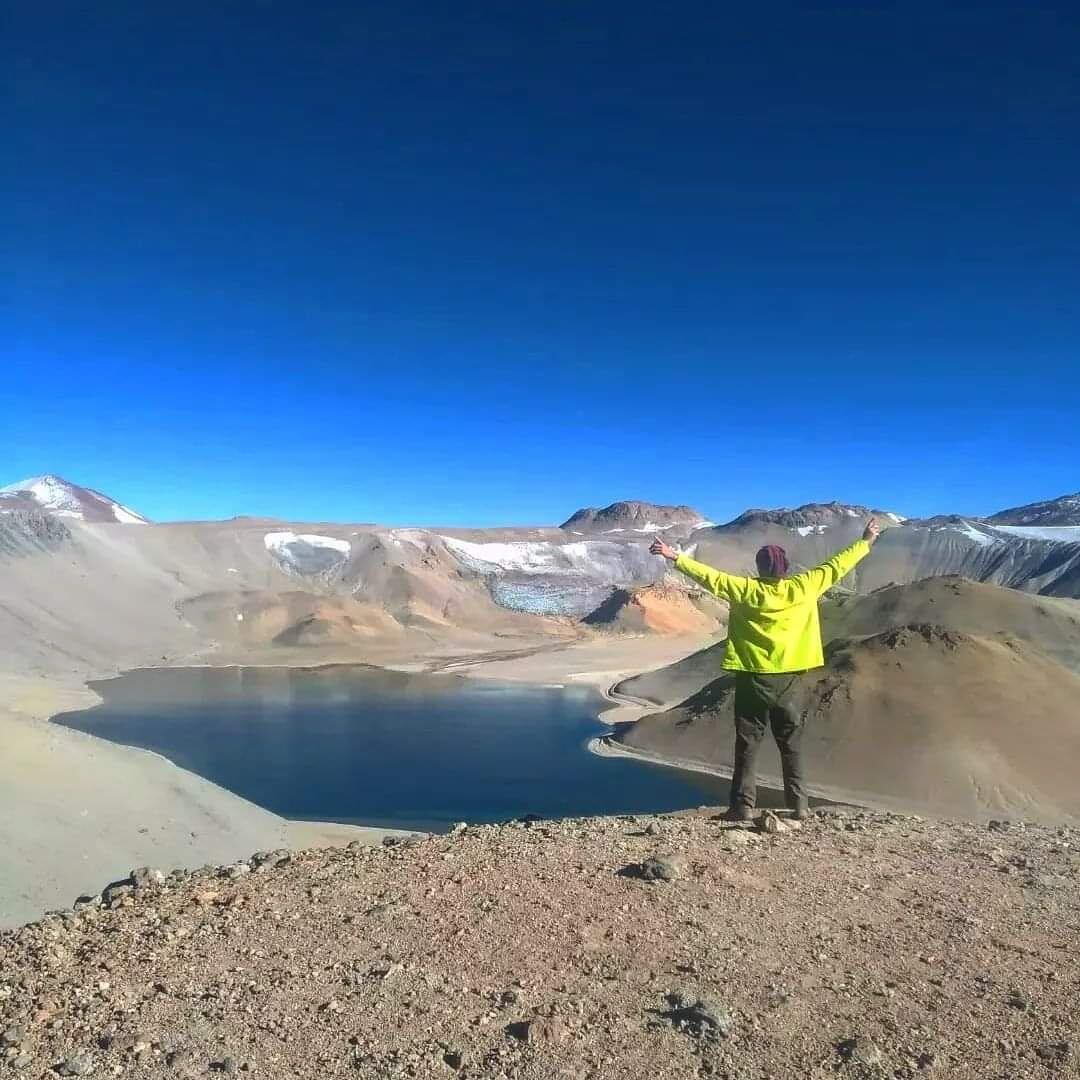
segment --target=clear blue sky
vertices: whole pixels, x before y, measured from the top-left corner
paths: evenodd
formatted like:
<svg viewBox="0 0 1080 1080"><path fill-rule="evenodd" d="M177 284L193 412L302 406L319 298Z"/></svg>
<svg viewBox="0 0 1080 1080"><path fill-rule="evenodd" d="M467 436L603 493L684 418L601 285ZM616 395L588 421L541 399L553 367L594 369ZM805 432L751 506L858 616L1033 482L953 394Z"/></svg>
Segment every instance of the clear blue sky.
<svg viewBox="0 0 1080 1080"><path fill-rule="evenodd" d="M1075 4L784 4L227 2L14 3L6 16L2 222L3 369L0 373L0 478L52 471L99 488L157 519L259 513L298 519L484 524L559 521L577 507L631 497L693 504L719 520L750 506L840 498L922 515L952 510L976 513L1080 489L1080 11Z"/></svg>

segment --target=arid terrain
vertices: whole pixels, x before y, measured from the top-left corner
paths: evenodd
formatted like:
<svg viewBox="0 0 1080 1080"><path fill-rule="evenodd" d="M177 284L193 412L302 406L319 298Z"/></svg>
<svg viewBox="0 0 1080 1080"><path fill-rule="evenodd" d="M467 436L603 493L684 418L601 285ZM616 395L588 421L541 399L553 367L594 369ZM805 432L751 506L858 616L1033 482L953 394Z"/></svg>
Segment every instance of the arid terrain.
<svg viewBox="0 0 1080 1080"><path fill-rule="evenodd" d="M95 901L0 936L0 1050L14 1076L94 1075L332 1077L604 1078L653 1077L963 1078L989 1080L1078 1075L1078 833L1070 829L940 822L862 811L834 811L773 835L722 823L712 809L678 815L466 828L389 847L259 855L231 866L165 875L143 869Z"/></svg>
<svg viewBox="0 0 1080 1080"><path fill-rule="evenodd" d="M353 663L610 690L616 734L607 749L724 773L731 747L730 679L720 672L727 610L647 554L654 533L734 572L750 572L757 545L782 542L798 569L821 560L855 536L869 510L830 503L748 514L718 526L693 509L632 502L579 511L559 527L467 530L259 521L153 524L98 492L47 476L0 494L0 721L7 779L0 791L0 927L0 1056L15 1075L161 1075L579 1077L1017 1077L1077 1074L1077 762L1080 758L1080 521L1073 496L994 516L912 522L885 512L886 533L872 554L822 605L827 664L810 682L807 749L816 794L873 809L827 809L803 825L772 832L723 825L716 807L677 815L470 826L434 838L285 820L157 757L49 724L49 716L94 703L86 682L140 666Z"/></svg>

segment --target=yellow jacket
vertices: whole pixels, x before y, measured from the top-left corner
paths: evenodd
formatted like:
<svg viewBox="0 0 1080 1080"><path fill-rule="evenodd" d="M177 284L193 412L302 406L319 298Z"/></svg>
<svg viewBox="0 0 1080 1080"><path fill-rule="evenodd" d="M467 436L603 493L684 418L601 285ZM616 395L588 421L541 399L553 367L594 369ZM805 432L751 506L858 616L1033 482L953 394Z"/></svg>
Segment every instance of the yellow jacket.
<svg viewBox="0 0 1080 1080"><path fill-rule="evenodd" d="M823 593L848 573L870 550L869 542L860 539L818 567L798 575L781 579L741 577L724 573L681 554L674 566L715 595L730 602L728 645L721 667L726 670L765 673L798 672L822 666L824 662L817 600Z"/></svg>

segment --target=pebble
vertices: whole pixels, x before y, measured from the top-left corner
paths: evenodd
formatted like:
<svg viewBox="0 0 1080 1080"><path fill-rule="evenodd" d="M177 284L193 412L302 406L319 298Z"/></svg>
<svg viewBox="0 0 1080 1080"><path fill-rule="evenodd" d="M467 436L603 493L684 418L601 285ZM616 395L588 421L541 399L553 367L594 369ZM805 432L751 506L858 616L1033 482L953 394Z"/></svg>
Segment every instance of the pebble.
<svg viewBox="0 0 1080 1080"><path fill-rule="evenodd" d="M5 1029L0 1037L0 1041L6 1046L18 1046L24 1039L26 1035L25 1028L19 1025L12 1025Z"/></svg>

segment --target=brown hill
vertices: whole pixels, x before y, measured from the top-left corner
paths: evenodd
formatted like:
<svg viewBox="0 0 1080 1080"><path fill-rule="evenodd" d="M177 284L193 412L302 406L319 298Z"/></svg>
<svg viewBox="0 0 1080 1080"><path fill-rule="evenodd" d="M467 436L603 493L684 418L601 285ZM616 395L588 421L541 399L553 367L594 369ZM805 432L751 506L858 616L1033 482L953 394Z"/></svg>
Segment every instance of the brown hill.
<svg viewBox="0 0 1080 1080"><path fill-rule="evenodd" d="M902 585L888 585L868 595L841 596L821 604L823 640L868 636L911 623L932 623L949 629L1005 642L1019 640L1080 675L1080 601L1039 596L955 577L937 577ZM672 705L685 700L719 676L725 643L710 646L667 667L633 676L615 686L619 694L664 705Z"/></svg>
<svg viewBox="0 0 1080 1080"><path fill-rule="evenodd" d="M927 623L893 628L865 639L835 641L828 650L826 668L808 677L804 747L812 782L820 795L934 813L978 816L1004 813L1051 821L1080 818L1080 789L1075 782L1075 763L1080 757L1080 677L1017 639L992 640ZM733 677L723 676L673 710L645 717L619 734L624 743L671 760L729 768L733 746ZM764 768L775 778L779 771L771 757Z"/></svg>
<svg viewBox="0 0 1080 1080"><path fill-rule="evenodd" d="M181 603L179 607L185 618L214 640L227 646L308 645L342 644L377 635L400 634L401 628L382 607L336 596L321 597L299 591L277 593L263 592L211 593Z"/></svg>
<svg viewBox="0 0 1080 1080"><path fill-rule="evenodd" d="M890 585L867 595L843 597L822 606L823 633L826 640L875 634L886 629L912 623L932 623L954 630L1007 642L1017 639L1080 674L1080 601L1040 596L951 576L928 578L904 585Z"/></svg>
<svg viewBox="0 0 1080 1080"><path fill-rule="evenodd" d="M707 634L719 632L727 623L727 608L710 595L662 583L634 589L618 589L599 607L583 619L584 623L595 628L639 633L648 631L664 634Z"/></svg>

